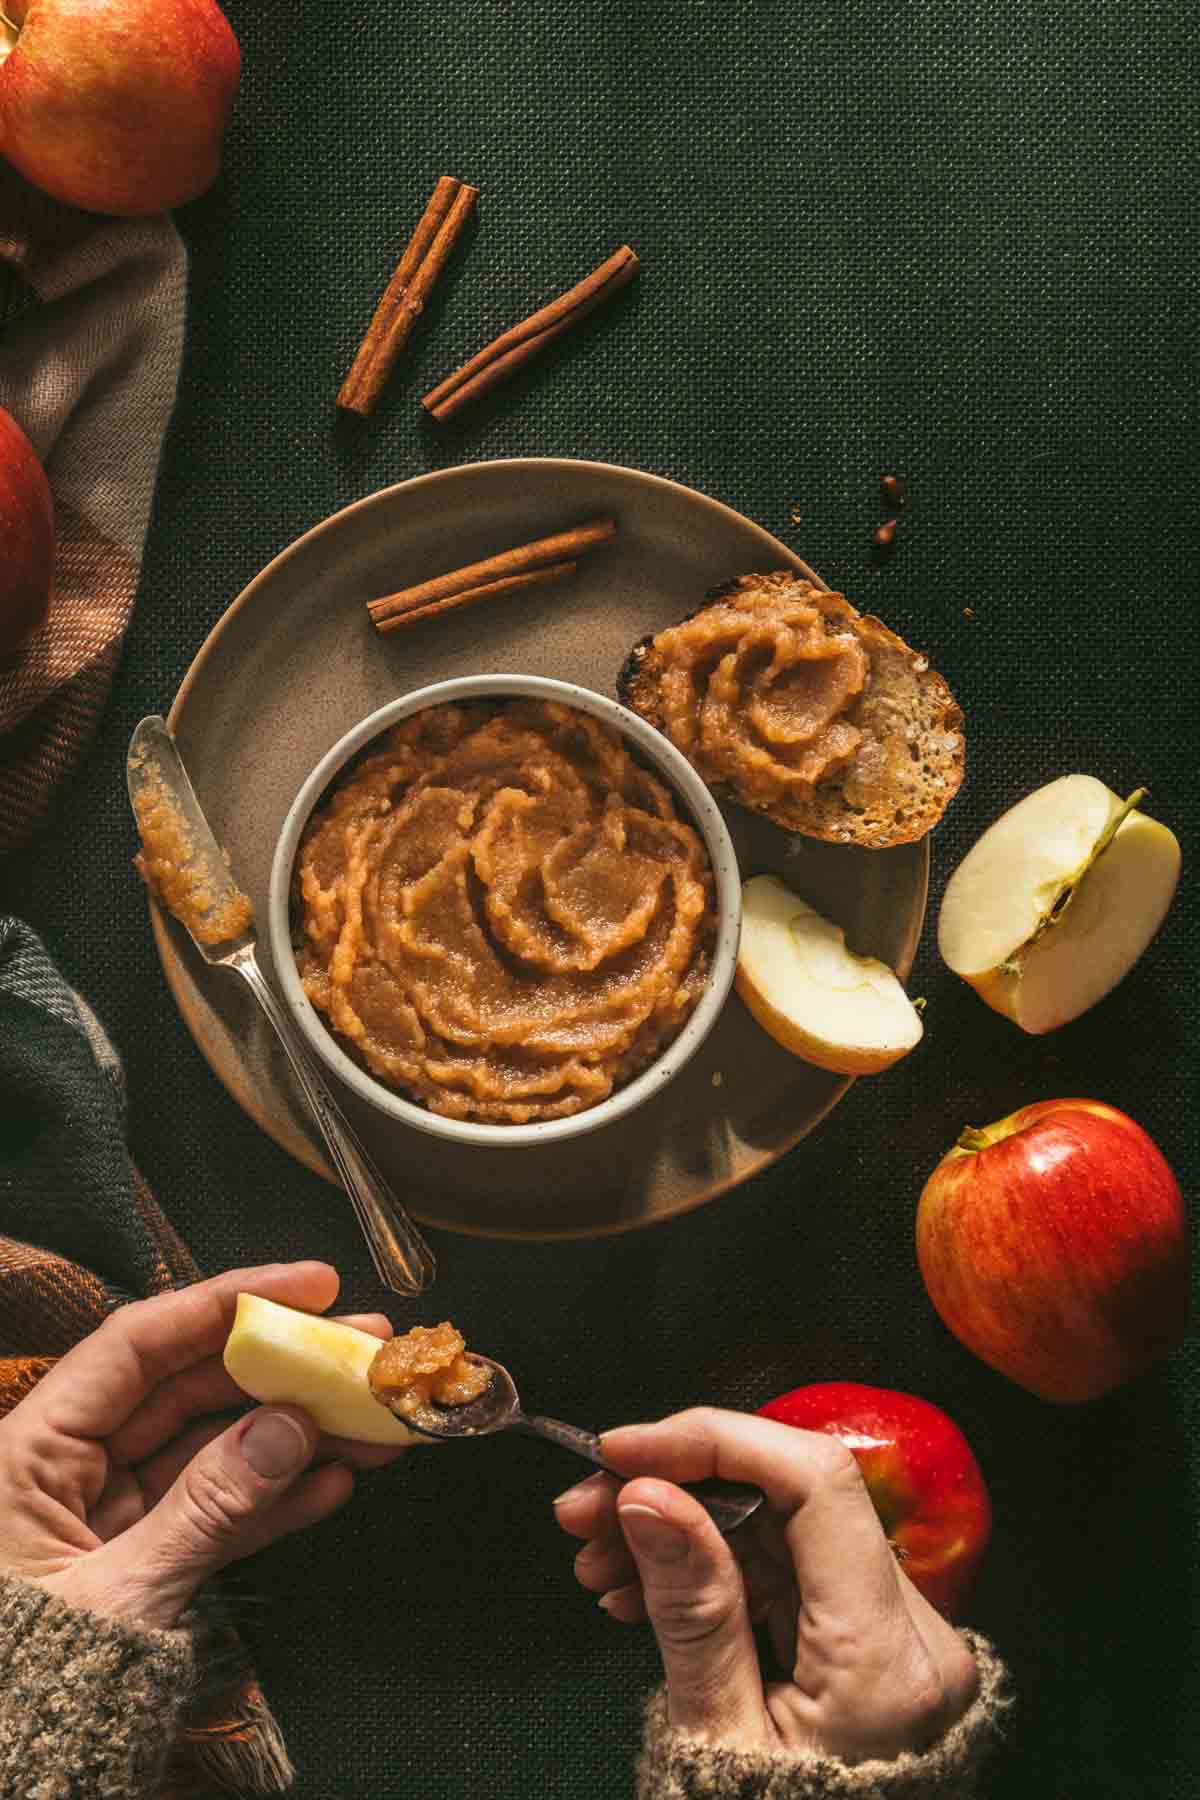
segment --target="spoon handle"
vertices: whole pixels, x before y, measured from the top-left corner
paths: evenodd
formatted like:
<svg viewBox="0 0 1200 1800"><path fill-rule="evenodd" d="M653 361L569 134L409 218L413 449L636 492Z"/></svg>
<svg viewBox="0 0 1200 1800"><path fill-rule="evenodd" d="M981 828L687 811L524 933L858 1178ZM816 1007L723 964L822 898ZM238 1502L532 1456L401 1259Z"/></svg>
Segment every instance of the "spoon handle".
<svg viewBox="0 0 1200 1800"><path fill-rule="evenodd" d="M712 1478L701 1482L678 1484L702 1505L722 1533L727 1535L752 1515L763 1504L764 1494L752 1485ZM577 1455L610 1474L623 1483L629 1479L605 1463L599 1436L561 1421L546 1417L517 1412L510 1422L511 1428L545 1439Z"/></svg>
<svg viewBox="0 0 1200 1800"><path fill-rule="evenodd" d="M277 1033L320 1129L353 1207L381 1281L394 1292L414 1296L424 1292L433 1280L436 1267L433 1254L410 1216L395 1197L345 1117L289 1015L260 972L252 944L233 956L231 963L247 981Z"/></svg>

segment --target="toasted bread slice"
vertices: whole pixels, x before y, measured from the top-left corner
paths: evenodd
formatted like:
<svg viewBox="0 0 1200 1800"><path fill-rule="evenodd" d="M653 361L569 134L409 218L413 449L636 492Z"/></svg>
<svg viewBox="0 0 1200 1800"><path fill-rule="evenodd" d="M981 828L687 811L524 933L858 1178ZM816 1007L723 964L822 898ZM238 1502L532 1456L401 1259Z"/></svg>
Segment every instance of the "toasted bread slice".
<svg viewBox="0 0 1200 1800"><path fill-rule="evenodd" d="M937 823L962 782L965 762L964 719L943 678L929 667L928 661L872 616L860 614L844 596L820 589L789 571L740 576L708 593L708 607L696 609L683 623L700 618L706 610L744 610L759 623L770 616L771 602L815 608L827 637L856 640L866 658L866 678L839 714L859 739L851 753L837 755L815 782L797 780L765 800L748 776L741 782L727 752L718 768L699 741L684 745L669 728L662 687L669 660L660 643L662 632L635 645L617 680L619 700L674 740L715 790L763 814L784 830L834 842L882 848L918 840Z"/></svg>

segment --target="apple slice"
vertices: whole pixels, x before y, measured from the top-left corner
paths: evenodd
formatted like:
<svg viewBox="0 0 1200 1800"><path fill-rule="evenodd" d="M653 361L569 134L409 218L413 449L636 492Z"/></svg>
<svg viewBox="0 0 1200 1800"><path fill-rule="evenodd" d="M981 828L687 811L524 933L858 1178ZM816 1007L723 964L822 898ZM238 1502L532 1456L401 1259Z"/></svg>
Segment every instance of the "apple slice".
<svg viewBox="0 0 1200 1800"><path fill-rule="evenodd" d="M380 1339L336 1321L294 1310L259 1296L239 1294L235 1321L224 1351L224 1366L235 1382L254 1399L264 1403L289 1403L303 1408L324 1432L354 1440L388 1445L428 1442L410 1431L370 1392L367 1370L380 1346Z"/></svg>
<svg viewBox="0 0 1200 1800"><path fill-rule="evenodd" d="M1093 777L1071 774L1034 791L997 820L971 849L947 884L939 920L939 949L948 966L974 987L987 1004L1033 1035L1054 1030L1090 1008L1122 979L1151 941L1171 904L1180 873L1180 845L1167 827L1135 810L1144 789L1125 802Z"/></svg>
<svg viewBox="0 0 1200 1800"><path fill-rule="evenodd" d="M782 1047L814 1065L834 1072L855 1075L879 1072L913 1049L922 1037L921 1019L892 970L881 961L848 950L842 929L824 918L777 877L760 874L743 885L743 918L735 986L755 1018Z"/></svg>

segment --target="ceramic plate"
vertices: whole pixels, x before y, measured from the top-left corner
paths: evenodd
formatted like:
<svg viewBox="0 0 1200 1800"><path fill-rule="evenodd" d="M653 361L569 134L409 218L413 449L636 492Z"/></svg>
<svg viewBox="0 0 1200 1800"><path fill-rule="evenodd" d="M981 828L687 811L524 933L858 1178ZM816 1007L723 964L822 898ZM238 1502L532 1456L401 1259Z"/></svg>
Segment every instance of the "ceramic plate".
<svg viewBox="0 0 1200 1800"><path fill-rule="evenodd" d="M263 920L273 846L302 781L329 747L366 714L411 689L458 675L514 671L562 678L612 695L618 670L634 641L692 611L709 587L738 573L788 566L818 580L784 544L719 502L659 477L607 465L557 459L518 459L476 464L419 477L356 503L310 531L268 565L228 609L194 659L168 718L207 816ZM528 1238L595 1235L648 1225L714 1199L778 1158L821 1121L850 1083L808 1066L774 1046L732 994L714 1031L684 1071L631 1117L561 1145L492 1150L453 1145L384 1118L343 1086L339 1096L368 1146L416 1215L432 1225L486 1236ZM927 842L875 853L791 837L731 806L726 813L744 875L774 870L845 930L853 948L882 957L906 977L921 930L928 877ZM284 1150L330 1180L335 1179L270 1029L241 981L204 963L181 928L151 909L163 970L187 1026L213 1070L241 1106ZM370 599L603 513L617 518L617 538L583 560L575 579L495 600L383 638L365 612ZM259 951L267 978L274 977L265 941Z"/></svg>

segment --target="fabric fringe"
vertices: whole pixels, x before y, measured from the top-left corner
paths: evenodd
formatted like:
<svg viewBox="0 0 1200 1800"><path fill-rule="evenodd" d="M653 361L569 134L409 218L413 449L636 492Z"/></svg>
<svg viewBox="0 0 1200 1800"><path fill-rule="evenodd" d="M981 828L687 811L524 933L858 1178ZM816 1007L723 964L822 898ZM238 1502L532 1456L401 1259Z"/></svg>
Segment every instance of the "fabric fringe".
<svg viewBox="0 0 1200 1800"><path fill-rule="evenodd" d="M211 1722L190 1724L182 1730L169 1771L163 1800L180 1800L216 1789L221 1792L272 1795L286 1792L294 1782L295 1772L281 1730L256 1680L247 1677L236 1689L227 1689L214 1704Z"/></svg>

